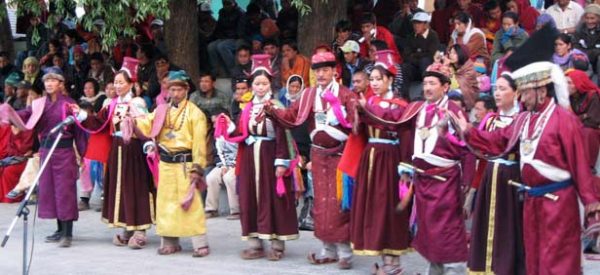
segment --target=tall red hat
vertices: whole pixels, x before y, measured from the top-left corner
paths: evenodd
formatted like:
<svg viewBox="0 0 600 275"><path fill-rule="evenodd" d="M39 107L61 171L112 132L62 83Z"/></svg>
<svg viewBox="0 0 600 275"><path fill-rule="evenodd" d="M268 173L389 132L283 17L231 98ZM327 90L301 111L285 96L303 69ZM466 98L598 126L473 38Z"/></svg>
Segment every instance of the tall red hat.
<svg viewBox="0 0 600 275"><path fill-rule="evenodd" d="M133 82L137 82L137 77L139 60L131 57L124 57L123 64L120 70L125 71Z"/></svg>
<svg viewBox="0 0 600 275"><path fill-rule="evenodd" d="M392 50L386 49L388 50L381 50L376 52L376 60L374 65L377 66L381 66L391 73L391 74L395 76L397 74L397 70L396 66L394 62L394 53Z"/></svg>
<svg viewBox="0 0 600 275"><path fill-rule="evenodd" d="M270 55L264 54L256 54L251 56L252 64L251 70L251 74L255 74L254 73L259 70L263 70L265 71L270 75L272 75L272 69L271 64Z"/></svg>

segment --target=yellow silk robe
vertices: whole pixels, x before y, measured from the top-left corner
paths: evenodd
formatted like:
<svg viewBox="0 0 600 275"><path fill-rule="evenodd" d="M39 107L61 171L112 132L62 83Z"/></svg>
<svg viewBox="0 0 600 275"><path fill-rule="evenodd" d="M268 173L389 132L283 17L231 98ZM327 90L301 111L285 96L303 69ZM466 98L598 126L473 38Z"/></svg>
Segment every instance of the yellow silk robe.
<svg viewBox="0 0 600 275"><path fill-rule="evenodd" d="M203 112L192 103L183 101L179 104L178 108L170 107L162 129L156 139L156 144L174 153L188 150L192 152L192 163L186 163L185 171L182 163L167 163L160 161L156 208L156 231L158 235L169 237L187 237L199 235L206 233L204 209L200 194L197 190L190 208L185 212L180 204L186 196L190 186L190 179L188 174L194 163L205 169L207 162L207 119ZM139 129L146 135L150 134L155 114L151 112L148 116L136 119L136 123ZM185 108L180 115L176 118L181 108ZM172 130L172 139L167 135ZM168 128L168 125L173 125L173 130Z"/></svg>

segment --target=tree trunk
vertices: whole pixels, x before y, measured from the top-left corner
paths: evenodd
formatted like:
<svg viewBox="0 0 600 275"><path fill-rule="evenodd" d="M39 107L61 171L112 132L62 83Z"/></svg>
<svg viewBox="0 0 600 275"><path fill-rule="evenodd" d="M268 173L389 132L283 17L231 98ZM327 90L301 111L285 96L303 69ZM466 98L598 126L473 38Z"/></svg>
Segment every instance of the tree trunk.
<svg viewBox="0 0 600 275"><path fill-rule="evenodd" d="M10 58L12 61L15 55L14 51L14 47L12 33L8 16L6 3L5 0L0 0L0 12L1 16L0 21L0 51L7 51L10 56Z"/></svg>
<svg viewBox="0 0 600 275"><path fill-rule="evenodd" d="M304 3L308 4L313 9L310 14L300 17L298 31L298 40L300 51L306 56L311 57L314 48L318 45L325 44L330 46L335 36L334 26L339 20L347 18L348 1L344 0L304 0Z"/></svg>
<svg viewBox="0 0 600 275"><path fill-rule="evenodd" d="M184 69L188 74L192 80L196 79L199 74L199 36L197 18L198 16L196 0L171 0L169 3L170 17L165 24L165 40L167 45L169 58L171 62Z"/></svg>

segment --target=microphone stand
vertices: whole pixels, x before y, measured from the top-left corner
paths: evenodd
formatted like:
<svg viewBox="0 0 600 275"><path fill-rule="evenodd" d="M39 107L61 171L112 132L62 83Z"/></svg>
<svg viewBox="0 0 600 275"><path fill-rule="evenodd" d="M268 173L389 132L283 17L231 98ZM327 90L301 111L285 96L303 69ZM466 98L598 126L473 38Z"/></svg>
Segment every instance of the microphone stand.
<svg viewBox="0 0 600 275"><path fill-rule="evenodd" d="M31 211L27 208L27 204L34 190L39 183L39 180L50 159L63 135L63 130L61 129L56 137L52 146L46 155L35 178L33 184L29 187L28 191L23 199L20 203L17 209L16 215L13 219L8 229L0 246L4 248L9 238L11 233L20 217L23 216L23 247L22 274L25 275L29 273L28 266L27 257L28 227L28 216Z"/></svg>

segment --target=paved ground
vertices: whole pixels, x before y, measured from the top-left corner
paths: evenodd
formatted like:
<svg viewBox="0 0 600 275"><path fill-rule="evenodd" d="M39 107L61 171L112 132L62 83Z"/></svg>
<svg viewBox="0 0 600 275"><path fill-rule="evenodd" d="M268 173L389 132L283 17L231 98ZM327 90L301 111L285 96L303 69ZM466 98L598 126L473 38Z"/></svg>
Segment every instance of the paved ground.
<svg viewBox="0 0 600 275"><path fill-rule="evenodd" d="M272 262L262 259L251 261L241 260L238 255L245 245L240 239L240 226L238 221L229 221L222 217L208 220L208 226L211 249L211 255L201 259L191 257L191 244L183 241L184 251L176 255L160 256L156 254L160 239L151 232L148 245L145 249L134 251L124 247L116 247L111 244L111 238L117 231L106 228L100 221L98 212L84 211L75 226L73 247L69 248L59 248L54 244L43 243L43 237L55 230L55 221L38 220L35 229L35 245L31 274L163 274L250 274L254 275L269 274L368 274L371 265L378 259L374 257L355 257L355 269L348 271L338 271L334 265L324 266L312 266L305 261L307 251L319 249L319 243L310 232L301 232L301 239L287 243L286 257L281 262ZM0 249L0 274L21 274L21 262L22 226L19 222L6 248ZM413 252L403 257L403 262L409 274L424 273L426 263L418 254ZM3 236L16 210L16 205L0 204L0 231ZM600 262L589 263L585 263L585 274L599 274Z"/></svg>

